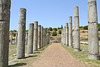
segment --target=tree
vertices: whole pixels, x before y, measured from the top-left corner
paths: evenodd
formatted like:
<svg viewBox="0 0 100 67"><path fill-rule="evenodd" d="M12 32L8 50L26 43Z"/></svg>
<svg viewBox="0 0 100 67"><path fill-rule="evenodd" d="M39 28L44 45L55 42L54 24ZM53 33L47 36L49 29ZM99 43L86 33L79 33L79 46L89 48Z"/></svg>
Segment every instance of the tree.
<svg viewBox="0 0 100 67"><path fill-rule="evenodd" d="M57 32L55 30L52 34L52 36L57 36Z"/></svg>
<svg viewBox="0 0 100 67"><path fill-rule="evenodd" d="M59 34L61 34L61 30L59 30Z"/></svg>
<svg viewBox="0 0 100 67"><path fill-rule="evenodd" d="M88 30L88 26L89 25L83 27L84 30Z"/></svg>
<svg viewBox="0 0 100 67"><path fill-rule="evenodd" d="M53 28L54 31L57 31L57 28Z"/></svg>
<svg viewBox="0 0 100 67"><path fill-rule="evenodd" d="M52 27L49 27L49 30L52 31Z"/></svg>

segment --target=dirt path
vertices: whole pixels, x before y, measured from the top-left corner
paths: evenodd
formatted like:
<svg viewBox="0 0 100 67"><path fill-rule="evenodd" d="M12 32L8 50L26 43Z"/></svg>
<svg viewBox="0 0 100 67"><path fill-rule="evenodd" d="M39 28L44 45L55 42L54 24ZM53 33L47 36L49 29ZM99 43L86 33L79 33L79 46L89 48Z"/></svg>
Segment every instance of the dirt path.
<svg viewBox="0 0 100 67"><path fill-rule="evenodd" d="M23 67L87 67L87 66L75 60L62 46L58 43L54 43L48 47L38 58L33 61L32 61L25 66Z"/></svg>

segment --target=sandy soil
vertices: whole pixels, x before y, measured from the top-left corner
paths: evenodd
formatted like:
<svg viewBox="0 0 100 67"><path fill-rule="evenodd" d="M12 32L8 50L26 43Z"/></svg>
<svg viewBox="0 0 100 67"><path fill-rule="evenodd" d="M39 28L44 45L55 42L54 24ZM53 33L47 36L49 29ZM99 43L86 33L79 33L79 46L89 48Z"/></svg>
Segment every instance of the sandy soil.
<svg viewBox="0 0 100 67"><path fill-rule="evenodd" d="M22 67L89 67L85 65L87 64L84 64L78 61L69 54L71 53L69 53L58 43L54 43L48 47L41 55L37 57L38 58L32 61L31 59L30 62L27 62L29 63L25 66Z"/></svg>

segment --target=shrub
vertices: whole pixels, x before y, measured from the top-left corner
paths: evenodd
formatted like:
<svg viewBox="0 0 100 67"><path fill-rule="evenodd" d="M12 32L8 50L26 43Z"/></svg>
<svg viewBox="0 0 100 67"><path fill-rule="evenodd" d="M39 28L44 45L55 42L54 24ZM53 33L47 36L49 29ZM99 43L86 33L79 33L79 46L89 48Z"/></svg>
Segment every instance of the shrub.
<svg viewBox="0 0 100 67"><path fill-rule="evenodd" d="M83 28L84 30L88 30L88 26L84 26Z"/></svg>
<svg viewBox="0 0 100 67"><path fill-rule="evenodd" d="M25 31L28 32L28 30Z"/></svg>
<svg viewBox="0 0 100 67"><path fill-rule="evenodd" d="M14 38L16 35L14 32L13 34Z"/></svg>
<svg viewBox="0 0 100 67"><path fill-rule="evenodd" d="M55 30L52 34L52 36L57 36L57 32Z"/></svg>
<svg viewBox="0 0 100 67"><path fill-rule="evenodd" d="M59 30L59 34L61 34L61 30Z"/></svg>
<svg viewBox="0 0 100 67"><path fill-rule="evenodd" d="M49 27L49 30L52 31L52 27Z"/></svg>
<svg viewBox="0 0 100 67"><path fill-rule="evenodd" d="M53 28L54 31L57 31L57 28Z"/></svg>

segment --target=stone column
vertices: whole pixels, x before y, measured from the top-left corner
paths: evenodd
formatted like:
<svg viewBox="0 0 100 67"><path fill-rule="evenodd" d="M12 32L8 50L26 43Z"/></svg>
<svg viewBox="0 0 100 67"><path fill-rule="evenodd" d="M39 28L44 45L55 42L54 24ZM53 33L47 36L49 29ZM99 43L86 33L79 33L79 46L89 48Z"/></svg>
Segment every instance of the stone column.
<svg viewBox="0 0 100 67"><path fill-rule="evenodd" d="M69 36L68 32L69 34L68 29L68 23L66 23L66 33L65 31L66 35L65 33L66 37L66 46L69 46Z"/></svg>
<svg viewBox="0 0 100 67"><path fill-rule="evenodd" d="M26 32L25 34L26 30L26 9L24 8L20 8L19 17L19 23L18 27L19 25L18 30L18 39L17 52L17 59L21 59L25 57L25 36Z"/></svg>
<svg viewBox="0 0 100 67"><path fill-rule="evenodd" d="M64 44L64 29L62 29L62 44Z"/></svg>
<svg viewBox="0 0 100 67"><path fill-rule="evenodd" d="M97 60L98 58L99 52L99 48L98 35L98 24L97 11L97 7L96 0L88 0L88 47L89 53L88 57L89 59L93 59Z"/></svg>
<svg viewBox="0 0 100 67"><path fill-rule="evenodd" d="M27 54L32 54L33 52L33 37L34 25L35 24L31 23L29 25L28 37L28 41L27 50Z"/></svg>
<svg viewBox="0 0 100 67"><path fill-rule="evenodd" d="M43 28L43 48L45 45L45 28Z"/></svg>
<svg viewBox="0 0 100 67"><path fill-rule="evenodd" d="M72 30L72 44L74 41L74 25L73 23Z"/></svg>
<svg viewBox="0 0 100 67"><path fill-rule="evenodd" d="M50 33L48 28L47 31L47 44L49 44L50 38L49 40Z"/></svg>
<svg viewBox="0 0 100 67"><path fill-rule="evenodd" d="M0 9L0 67L8 67L8 61L9 47L9 31L10 17L10 12L11 0L0 0L0 6L1 4Z"/></svg>
<svg viewBox="0 0 100 67"><path fill-rule="evenodd" d="M12 42L13 36L11 31L10 36L10 44L14 44Z"/></svg>
<svg viewBox="0 0 100 67"><path fill-rule="evenodd" d="M79 22L79 9L77 5L74 9L74 51L80 51L80 35Z"/></svg>
<svg viewBox="0 0 100 67"><path fill-rule="evenodd" d="M18 32L16 32L16 42L15 42L17 46L18 35Z"/></svg>
<svg viewBox="0 0 100 67"><path fill-rule="evenodd" d="M36 51L38 50L38 21L35 21L34 24L34 44L33 47L34 45L33 49Z"/></svg>
<svg viewBox="0 0 100 67"><path fill-rule="evenodd" d="M26 39L25 37L26 41L25 39L25 44L28 45L28 32L26 32Z"/></svg>
<svg viewBox="0 0 100 67"><path fill-rule="evenodd" d="M72 42L72 16L70 16L69 19L69 47L72 48L73 47Z"/></svg>
<svg viewBox="0 0 100 67"><path fill-rule="evenodd" d="M63 43L63 30L62 28L61 39L61 43Z"/></svg>
<svg viewBox="0 0 100 67"><path fill-rule="evenodd" d="M43 48L43 26L41 26L41 48Z"/></svg>
<svg viewBox="0 0 100 67"><path fill-rule="evenodd" d="M64 45L66 45L66 26L64 26Z"/></svg>
<svg viewBox="0 0 100 67"><path fill-rule="evenodd" d="M41 48L41 25L39 25L38 28L38 44L40 50Z"/></svg>

